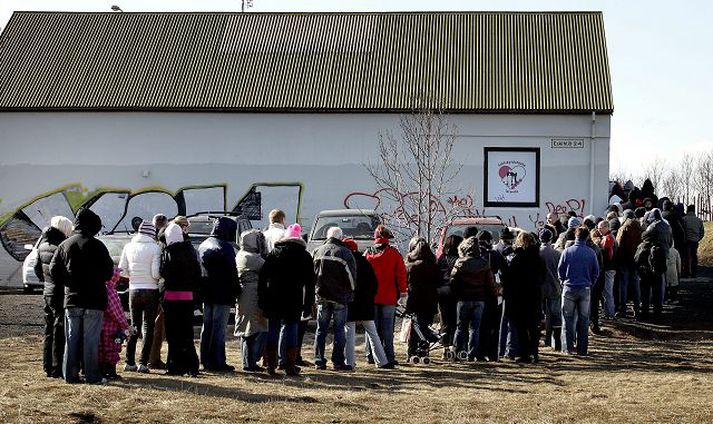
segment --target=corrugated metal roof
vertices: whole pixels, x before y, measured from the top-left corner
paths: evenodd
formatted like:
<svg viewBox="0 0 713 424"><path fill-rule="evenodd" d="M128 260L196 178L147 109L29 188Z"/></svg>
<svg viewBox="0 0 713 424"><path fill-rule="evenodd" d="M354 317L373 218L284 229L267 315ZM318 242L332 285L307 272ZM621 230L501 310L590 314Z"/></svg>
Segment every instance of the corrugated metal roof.
<svg viewBox="0 0 713 424"><path fill-rule="evenodd" d="M15 12L0 38L0 110L213 110L236 111L406 111L418 104L454 112L612 112L613 104L602 14L598 12L535 13L517 12L311 13L107 13Z"/></svg>

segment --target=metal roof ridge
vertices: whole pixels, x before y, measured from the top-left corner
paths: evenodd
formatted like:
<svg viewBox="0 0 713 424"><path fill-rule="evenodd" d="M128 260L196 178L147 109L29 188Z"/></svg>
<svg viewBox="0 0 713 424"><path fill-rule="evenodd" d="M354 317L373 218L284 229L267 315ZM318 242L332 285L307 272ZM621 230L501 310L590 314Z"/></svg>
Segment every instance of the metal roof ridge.
<svg viewBox="0 0 713 424"><path fill-rule="evenodd" d="M229 11L125 11L121 12L107 11L77 11L39 10L16 10L12 14L67 14L88 15L92 14L99 15L142 15L158 14L171 15L289 15L342 15L346 16L363 15L433 15L460 14L464 15L471 14L511 15L519 14L536 15L540 14L553 15L586 15L603 14L603 11L590 10L586 11L567 10L559 11L549 11L545 10L537 11L482 11L474 10L430 11L354 11L344 12L322 11L261 11L251 12Z"/></svg>

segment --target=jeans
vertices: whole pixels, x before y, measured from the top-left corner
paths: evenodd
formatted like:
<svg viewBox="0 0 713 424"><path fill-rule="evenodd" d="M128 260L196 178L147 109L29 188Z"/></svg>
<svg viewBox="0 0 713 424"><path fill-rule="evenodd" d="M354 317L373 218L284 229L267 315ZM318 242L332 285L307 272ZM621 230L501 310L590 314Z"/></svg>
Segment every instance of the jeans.
<svg viewBox="0 0 713 424"><path fill-rule="evenodd" d="M546 299L544 301L544 308L546 328L545 333L545 345L552 347L556 349L561 349L561 338L562 316L562 300L560 296L556 298Z"/></svg>
<svg viewBox="0 0 713 424"><path fill-rule="evenodd" d="M510 317L508 316L509 312L507 312L508 305L508 301L503 301L500 329L499 352L498 358L505 356L513 359L520 354L520 349L517 332Z"/></svg>
<svg viewBox="0 0 713 424"><path fill-rule="evenodd" d="M331 359L334 366L345 366L345 361L344 354L346 341L344 328L346 323L347 313L347 306L343 304L331 303L324 302L318 304L317 313L317 325L315 341L315 365L323 366L326 365L325 352L325 347L327 334L330 322L334 321L332 326L334 335L334 339Z"/></svg>
<svg viewBox="0 0 713 424"><path fill-rule="evenodd" d="M156 316L159 304L159 297L158 290L142 289L130 290L129 297L129 306L132 326L137 329L137 333L129 338L127 344L126 363L130 365L135 365L135 357L137 341L140 336L142 337L142 347L140 355L139 363L143 365L147 365L152 348Z"/></svg>
<svg viewBox="0 0 713 424"><path fill-rule="evenodd" d="M43 352L43 368L47 376L51 376L58 377L62 375L62 365L64 353L65 340L64 329L64 321L63 296L44 296L45 305L44 309L45 315L45 322Z"/></svg>
<svg viewBox="0 0 713 424"><path fill-rule="evenodd" d="M200 361L203 365L205 369L219 369L226 365L225 340L226 342L226 329L228 322L230 310L230 306L226 305L213 304L203 303L203 324L200 336Z"/></svg>
<svg viewBox="0 0 713 424"><path fill-rule="evenodd" d="M379 338L375 324L373 320L361 321L360 322L365 332L365 339L369 341L370 352L374 358L377 366L382 366L388 363L383 347ZM345 350L346 364L353 367L356 367L356 356L355 352L356 332L356 322L348 322L345 327L346 337L346 346Z"/></svg>
<svg viewBox="0 0 713 424"><path fill-rule="evenodd" d="M253 369L257 367L257 363L260 358L262 358L267 336L267 332L260 332L247 337L245 336L242 337L241 351L242 357L243 369Z"/></svg>
<svg viewBox="0 0 713 424"><path fill-rule="evenodd" d="M685 274L691 277L697 277L698 260L698 256L697 251L699 246L699 242L686 241L686 261L684 265Z"/></svg>
<svg viewBox="0 0 713 424"><path fill-rule="evenodd" d="M281 329L279 334L280 340L278 348L278 357L280 366L284 366L287 362L287 347L285 343L285 332L286 328L284 325ZM296 346L298 349L297 363L302 360L301 353L301 349L306 331L308 321L300 320L297 324L297 339Z"/></svg>
<svg viewBox="0 0 713 424"><path fill-rule="evenodd" d="M178 375L189 374L196 375L199 367L199 362L194 343L194 331L193 327L194 307L193 301L164 301L163 308L165 319L165 333L168 346L168 353L166 363L166 368L169 373Z"/></svg>
<svg viewBox="0 0 713 424"><path fill-rule="evenodd" d="M661 313L663 306L663 301L665 290L665 281L664 274L654 274L648 272L640 276L641 294L641 312L645 315L649 313L649 306L652 302L654 315L658 315Z"/></svg>
<svg viewBox="0 0 713 424"><path fill-rule="evenodd" d="M458 352L467 350L468 354L468 359L472 360L476 357L477 353L480 331L481 320L485 305L485 301L458 301L457 306L457 327L455 331L454 342ZM468 337L466 344L466 335Z"/></svg>
<svg viewBox="0 0 713 424"><path fill-rule="evenodd" d="M298 347L298 321L290 321L270 318L268 321L268 331L266 345L266 350L277 351L278 349L278 345L285 345L285 350Z"/></svg>
<svg viewBox="0 0 713 424"><path fill-rule="evenodd" d="M385 305L375 304L375 317L374 322L376 326L377 333L382 343L385 353L387 361L392 363L395 362L395 355L393 342L394 336L395 311L396 307L395 305ZM366 355L369 362L375 361L374 360L368 337L366 340Z"/></svg>
<svg viewBox="0 0 713 424"><path fill-rule="evenodd" d="M99 368L98 355L100 338L104 311L80 308L66 308L65 332L66 344L63 361L63 372L65 379L69 384L79 382L80 359L83 364L87 383L99 383L103 379Z"/></svg>
<svg viewBox="0 0 713 424"><path fill-rule="evenodd" d="M614 316L616 308L615 309L614 296L613 290L616 271L614 270L605 270L604 274L603 299L605 315L609 318L612 318Z"/></svg>
<svg viewBox="0 0 713 424"><path fill-rule="evenodd" d="M562 313L565 329L563 336L563 347L568 352L574 352L575 336L576 334L576 350L579 355L586 355L588 350L588 331L591 302L591 287L574 287L564 286L562 293Z"/></svg>
<svg viewBox="0 0 713 424"><path fill-rule="evenodd" d="M638 314L640 307L640 288L639 277L634 264L627 264L620 267L618 271L620 284L620 310L622 313L626 313L627 307L627 302L629 299L628 293L632 293L631 299L634 304L634 311Z"/></svg>

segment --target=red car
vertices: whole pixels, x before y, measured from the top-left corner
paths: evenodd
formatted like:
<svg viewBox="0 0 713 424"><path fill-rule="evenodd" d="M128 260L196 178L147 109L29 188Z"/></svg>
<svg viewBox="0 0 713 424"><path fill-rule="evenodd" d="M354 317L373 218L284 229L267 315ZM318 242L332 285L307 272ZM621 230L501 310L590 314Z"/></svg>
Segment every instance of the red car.
<svg viewBox="0 0 713 424"><path fill-rule="evenodd" d="M440 232L438 247L436 254L437 259L441 256L446 238L451 235L457 235L462 236L466 228L475 226L480 230L486 230L490 231L493 237L493 244L497 243L499 240L501 230L507 227L499 217L463 217L461 218L455 218L446 226L441 229Z"/></svg>

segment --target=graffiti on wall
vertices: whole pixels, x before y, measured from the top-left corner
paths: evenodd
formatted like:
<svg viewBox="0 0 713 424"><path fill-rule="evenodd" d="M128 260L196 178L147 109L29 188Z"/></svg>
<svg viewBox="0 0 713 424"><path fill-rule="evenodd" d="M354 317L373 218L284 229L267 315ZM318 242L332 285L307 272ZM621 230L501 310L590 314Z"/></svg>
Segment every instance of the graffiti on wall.
<svg viewBox="0 0 713 424"><path fill-rule="evenodd" d="M91 209L101 217L104 233L133 231L132 221L139 219L149 220L158 212L170 217L178 215L190 216L205 212L231 211L244 216L253 222L254 227L263 227L266 223L266 212L263 205L284 210L288 216L298 221L304 185L300 183L254 183L232 207L228 210L227 184L206 185L183 187L174 192L161 187L147 187L137 190L106 188L98 188L91 191L79 184L66 185L52 191L36 196L18 208L0 218L0 241L7 252L18 261L23 261L29 252L25 247L26 244L34 244L41 234L41 229L47 226L52 216L60 215L73 219L77 211L83 207Z"/></svg>

